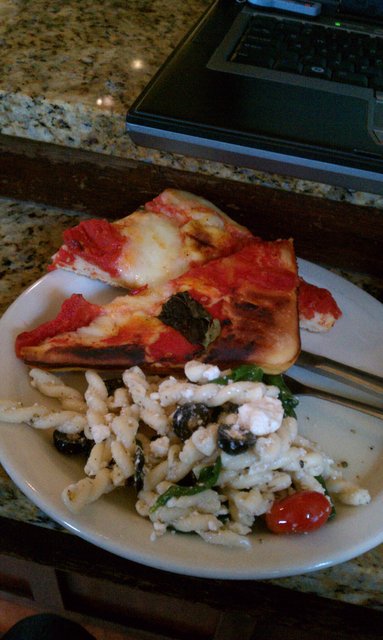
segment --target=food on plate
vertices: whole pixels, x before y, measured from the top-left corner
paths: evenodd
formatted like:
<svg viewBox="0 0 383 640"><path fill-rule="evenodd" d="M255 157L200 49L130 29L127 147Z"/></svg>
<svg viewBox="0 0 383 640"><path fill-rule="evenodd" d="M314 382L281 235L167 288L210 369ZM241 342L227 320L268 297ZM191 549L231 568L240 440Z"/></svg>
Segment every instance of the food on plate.
<svg viewBox="0 0 383 640"><path fill-rule="evenodd" d="M256 363L269 373L279 373L294 363L300 351L297 303L298 276L292 240L268 242L254 239L237 252L191 268L186 273L155 288L147 288L136 294L116 297L112 302L103 306L90 303L77 293L65 301L57 318L16 336L16 355L29 365L51 368L71 368L124 369L134 365L142 366L146 371L165 373L182 368L187 361L196 358L226 367L242 363Z"/></svg>
<svg viewBox="0 0 383 640"><path fill-rule="evenodd" d="M86 220L64 232L64 243L52 258L51 270L60 268L101 281L113 286L125 287L134 293L145 287L153 287L166 282L186 272L189 268L235 252L255 239L251 232L231 219L211 202L198 196L182 190L167 189L130 215L113 222L98 218ZM330 292L307 283L301 278L298 296L300 328L312 331L328 331L342 314Z"/></svg>
<svg viewBox="0 0 383 640"><path fill-rule="evenodd" d="M342 313L331 293L327 289L319 287L305 281L304 279L300 278L299 283L299 314L300 328L315 332L327 332L332 328L337 320L341 317Z"/></svg>
<svg viewBox="0 0 383 640"><path fill-rule="evenodd" d="M64 243L52 259L51 269L61 268L114 285L136 290L146 286L153 287L173 279L186 271L192 266L235 252L253 239L252 233L232 220L214 205L201 197L179 190L168 189L130 215L113 222L102 219L88 219L64 232Z"/></svg>
<svg viewBox="0 0 383 640"><path fill-rule="evenodd" d="M30 370L31 384L43 394L60 401L57 410L38 402L29 407L9 400L0 402L0 420L16 423L23 422L37 429L51 429L69 438L87 440L91 448L87 454L83 473L62 491L62 499L71 512L78 513L106 494L118 488L123 492L128 484L136 494L136 513L152 521L152 540L170 531L193 532L209 543L239 547L251 547L251 531L263 532L266 524L273 533L307 533L324 524L335 512L334 500L353 506L367 504L370 500L369 491L344 478L341 464L336 464L318 445L299 434L295 410L297 401L285 385L281 375L269 375L253 365L244 365L233 370L223 371L216 366L193 360L188 362L178 378L147 375L137 366L125 370L118 381L104 381L95 370L85 371L86 389L83 397L54 374L40 369ZM282 510L287 516L287 526L283 525Z"/></svg>

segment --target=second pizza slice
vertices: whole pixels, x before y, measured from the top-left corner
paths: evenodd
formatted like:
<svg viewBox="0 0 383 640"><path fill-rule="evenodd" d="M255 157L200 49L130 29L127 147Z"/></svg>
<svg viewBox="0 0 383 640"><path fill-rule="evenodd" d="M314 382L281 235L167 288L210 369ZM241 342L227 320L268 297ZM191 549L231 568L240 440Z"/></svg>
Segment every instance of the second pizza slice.
<svg viewBox="0 0 383 640"><path fill-rule="evenodd" d="M150 372L167 373L182 369L185 363L194 358L228 367L245 362L259 364L266 372L278 373L287 369L297 358L300 348L297 303L298 278L293 243L289 240L269 242L254 239L236 253L191 268L184 274L153 289L146 289L136 295L119 296L107 305L101 306L89 303L79 295L75 295L65 302L59 315L54 319L18 336L16 342L16 354L28 364L53 369L91 368L102 369L124 369L137 364Z"/></svg>

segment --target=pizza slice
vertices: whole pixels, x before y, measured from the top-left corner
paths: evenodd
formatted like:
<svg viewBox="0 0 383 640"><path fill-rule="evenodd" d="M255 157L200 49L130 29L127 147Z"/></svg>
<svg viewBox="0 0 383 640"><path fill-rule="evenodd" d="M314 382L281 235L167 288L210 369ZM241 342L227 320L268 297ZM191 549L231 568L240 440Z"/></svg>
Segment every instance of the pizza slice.
<svg viewBox="0 0 383 640"><path fill-rule="evenodd" d="M64 243L53 257L50 269L62 268L116 286L124 287L134 293L147 286L157 286L186 272L191 266L204 263L221 256L230 255L255 238L250 231L232 220L211 202L188 192L174 189L168 189L133 213L120 220L111 223L104 219L89 219L64 232ZM328 331L341 313L330 293L309 284L300 279L301 284L298 294L300 328L312 331Z"/></svg>
<svg viewBox="0 0 383 640"><path fill-rule="evenodd" d="M93 304L76 294L64 302L60 313L56 318L18 336L16 342L16 355L29 365L55 369L75 368L124 369L137 364L147 371L167 373L181 369L188 360L197 358L204 362L230 367L242 363L256 363L269 373L278 373L288 368L297 358L300 348L297 303L298 276L292 240L269 242L254 239L236 253L193 267L184 274L154 289L148 288L135 295L119 296L105 306Z"/></svg>
<svg viewBox="0 0 383 640"><path fill-rule="evenodd" d="M254 238L251 232L235 222L211 203L204 199L184 191L168 189L130 215L113 222L95 218L86 220L64 232L64 243L53 257L50 269L61 268L102 281L111 285L124 287L134 291L146 286L156 286L176 277L188 270L191 266L204 263L210 260L233 253Z"/></svg>

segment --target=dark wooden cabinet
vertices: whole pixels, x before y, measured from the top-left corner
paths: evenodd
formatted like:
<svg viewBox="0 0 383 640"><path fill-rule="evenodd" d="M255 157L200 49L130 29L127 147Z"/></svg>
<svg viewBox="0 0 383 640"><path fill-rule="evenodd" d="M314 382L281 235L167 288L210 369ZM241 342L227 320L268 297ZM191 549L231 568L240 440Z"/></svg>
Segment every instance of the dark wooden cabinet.
<svg viewBox="0 0 383 640"><path fill-rule="evenodd" d="M19 602L35 604L41 609L55 611L76 619L89 619L116 625L140 639L167 640L192 640L199 638L209 640L314 640L351 638L357 640L373 640L383 637L383 612L286 589L268 582L250 581L209 580L182 576L157 570L125 560L98 548L69 533L0 517L0 595L16 598Z"/></svg>

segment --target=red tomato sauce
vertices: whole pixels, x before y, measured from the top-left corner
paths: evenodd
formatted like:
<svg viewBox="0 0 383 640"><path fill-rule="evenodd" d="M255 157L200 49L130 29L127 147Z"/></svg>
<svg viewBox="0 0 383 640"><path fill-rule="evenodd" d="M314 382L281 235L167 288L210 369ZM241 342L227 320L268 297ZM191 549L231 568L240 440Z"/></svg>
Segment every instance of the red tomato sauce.
<svg viewBox="0 0 383 640"><path fill-rule="evenodd" d="M170 327L166 327L166 331L162 332L158 339L147 348L150 355L155 361L168 360L176 362L182 362L186 361L196 353L201 347L192 344L177 331Z"/></svg>
<svg viewBox="0 0 383 640"><path fill-rule="evenodd" d="M280 264L280 257L276 248L272 248L270 260L267 260L268 248L263 245L272 246L268 243L255 241L234 254L222 259L213 260L204 265L193 267L184 277L180 276L178 280L181 283L185 281L191 284L196 279L200 282L205 283L219 290L222 295L229 294L239 288L245 282L264 290L291 291L298 285L298 279L296 273L287 269Z"/></svg>
<svg viewBox="0 0 383 640"><path fill-rule="evenodd" d="M84 326L88 326L102 311L102 308L85 300L81 294L74 294L63 302L61 309L55 319L46 322L30 331L23 332L16 337L16 354L20 357L21 351L24 347L40 345L45 339L54 337L59 334L72 331Z"/></svg>
<svg viewBox="0 0 383 640"><path fill-rule="evenodd" d="M160 322L157 318L138 315L139 316L131 316L127 315L126 324L120 328L116 334L103 339L103 343L109 345L137 345L144 348L153 335L155 335L158 331Z"/></svg>
<svg viewBox="0 0 383 640"><path fill-rule="evenodd" d="M327 289L318 287L306 282L301 278L299 282L299 309L307 319L311 319L316 312L323 314L329 313L337 319L342 315L341 311L331 293Z"/></svg>
<svg viewBox="0 0 383 640"><path fill-rule="evenodd" d="M281 291L288 292L294 290L298 284L298 279L295 273L292 272L285 269L273 270L256 269L248 280L261 289L270 289L274 291Z"/></svg>
<svg viewBox="0 0 383 640"><path fill-rule="evenodd" d="M148 210L155 213L160 213L168 217L179 226L183 225L189 220L189 216L186 215L180 208L175 205L170 205L163 197L161 193L160 195L155 198L151 201L146 204L145 207Z"/></svg>
<svg viewBox="0 0 383 640"><path fill-rule="evenodd" d="M63 248L59 250L55 262L73 263L73 256L77 256L100 268L114 277L119 275L117 264L123 246L127 241L114 225L103 219L90 219L81 222L79 225L65 231L63 235L65 244L68 249Z"/></svg>

